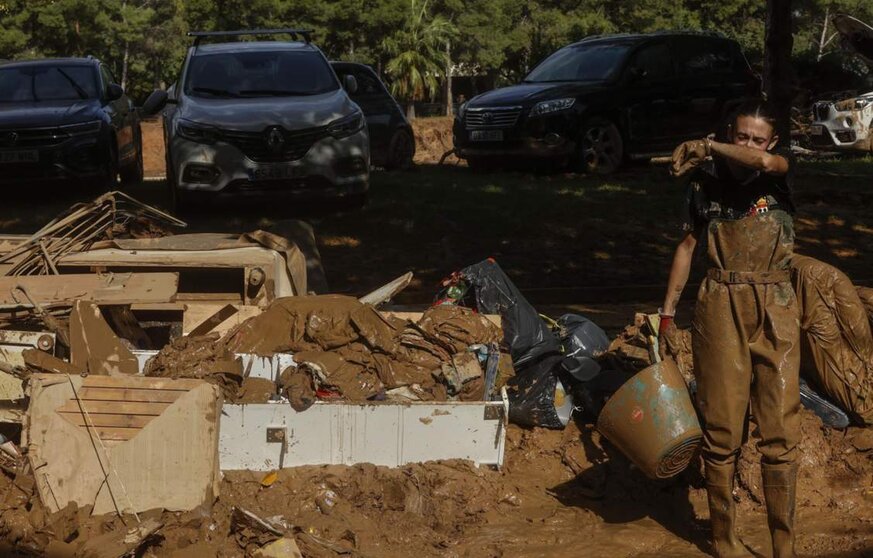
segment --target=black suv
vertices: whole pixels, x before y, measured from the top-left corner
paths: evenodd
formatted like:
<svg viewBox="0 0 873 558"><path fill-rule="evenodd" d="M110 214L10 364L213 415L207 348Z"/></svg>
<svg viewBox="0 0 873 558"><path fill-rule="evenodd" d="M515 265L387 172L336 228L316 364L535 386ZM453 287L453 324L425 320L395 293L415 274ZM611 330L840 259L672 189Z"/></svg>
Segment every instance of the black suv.
<svg viewBox="0 0 873 558"><path fill-rule="evenodd" d="M88 179L105 188L115 188L119 175L127 183L141 182L143 170L141 131L138 116L132 104L105 65L93 57L8 62L0 64L0 182L16 182L26 180Z"/></svg>
<svg viewBox="0 0 873 558"><path fill-rule="evenodd" d="M679 32L631 35L615 35L591 37L558 50L538 64L520 84L477 95L458 109L452 135L457 153L474 167L509 158L553 159L590 172L608 173L619 167L625 158L644 158L667 153L682 141L711 133L726 113L744 97L760 92L760 82L750 68L737 42L715 34Z"/></svg>

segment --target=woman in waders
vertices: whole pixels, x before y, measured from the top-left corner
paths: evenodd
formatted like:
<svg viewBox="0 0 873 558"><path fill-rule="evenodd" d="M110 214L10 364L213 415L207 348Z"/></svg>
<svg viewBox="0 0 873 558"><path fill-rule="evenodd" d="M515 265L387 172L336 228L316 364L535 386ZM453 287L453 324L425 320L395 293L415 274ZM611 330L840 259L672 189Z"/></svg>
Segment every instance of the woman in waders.
<svg viewBox="0 0 873 558"><path fill-rule="evenodd" d="M730 122L726 143L707 139L683 143L673 152L673 175L691 174L684 236L676 249L661 314L660 345L668 349L675 344L674 312L689 273L693 253L698 243L706 253L709 268L698 294L692 325L692 342L698 406L704 429L703 453L714 553L718 557L752 556L736 535L733 481L749 408L759 428L763 484L774 558L794 557L794 524L797 446L800 435L799 356L799 313L788 270L794 239L790 191L791 171L787 149L776 149L775 115L766 102L757 100L742 105Z"/></svg>

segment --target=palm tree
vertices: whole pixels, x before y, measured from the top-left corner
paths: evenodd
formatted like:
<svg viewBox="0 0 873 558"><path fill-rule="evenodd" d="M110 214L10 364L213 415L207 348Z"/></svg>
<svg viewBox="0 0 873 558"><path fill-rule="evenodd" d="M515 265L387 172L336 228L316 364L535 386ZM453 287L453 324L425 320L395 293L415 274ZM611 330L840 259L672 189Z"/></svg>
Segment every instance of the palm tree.
<svg viewBox="0 0 873 558"><path fill-rule="evenodd" d="M433 98L439 88L439 78L445 74L445 55L443 49L446 44L456 32L454 25L442 16L431 16L428 7L428 0L410 0L410 11L404 25L384 41L383 46L391 58L386 65L386 71L391 77L391 90L394 95L407 101L407 116L411 119L415 118L414 101L422 100L426 97Z"/></svg>

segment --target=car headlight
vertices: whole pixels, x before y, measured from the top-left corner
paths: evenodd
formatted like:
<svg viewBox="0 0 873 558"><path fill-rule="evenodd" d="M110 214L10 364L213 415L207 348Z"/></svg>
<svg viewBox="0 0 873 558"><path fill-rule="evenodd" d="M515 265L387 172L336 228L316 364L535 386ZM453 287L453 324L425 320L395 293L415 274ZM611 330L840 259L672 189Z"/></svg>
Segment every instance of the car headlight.
<svg viewBox="0 0 873 558"><path fill-rule="evenodd" d="M576 99L574 98L565 98L561 99L558 99L541 102L534 106L530 113L530 116L536 116L548 114L568 109L574 106Z"/></svg>
<svg viewBox="0 0 873 558"><path fill-rule="evenodd" d="M871 103L870 99L863 98L859 98L855 100L854 104L854 108L857 109L861 109L865 107Z"/></svg>
<svg viewBox="0 0 873 558"><path fill-rule="evenodd" d="M458 108L457 115L458 119L463 120L464 117L467 109L468 102L466 101L462 103L461 103Z"/></svg>
<svg viewBox="0 0 873 558"><path fill-rule="evenodd" d="M177 126L177 132L180 137L195 142L209 144L215 143L219 137L218 130L214 127L187 120L180 120Z"/></svg>
<svg viewBox="0 0 873 558"><path fill-rule="evenodd" d="M71 135L85 135L98 133L101 129L102 121L98 120L83 123L61 126L59 130Z"/></svg>
<svg viewBox="0 0 873 558"><path fill-rule="evenodd" d="M331 122L328 126L328 131L334 138L342 138L350 136L358 132L364 128L365 120L362 113L357 111L350 115Z"/></svg>

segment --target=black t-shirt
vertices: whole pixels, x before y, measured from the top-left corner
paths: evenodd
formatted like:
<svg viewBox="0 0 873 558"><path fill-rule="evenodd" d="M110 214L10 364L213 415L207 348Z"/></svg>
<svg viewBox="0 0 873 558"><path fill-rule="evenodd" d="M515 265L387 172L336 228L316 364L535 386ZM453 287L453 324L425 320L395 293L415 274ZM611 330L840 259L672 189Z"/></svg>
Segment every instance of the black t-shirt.
<svg viewBox="0 0 873 558"><path fill-rule="evenodd" d="M684 231L699 231L703 225L714 219L735 220L757 212L780 209L793 214L795 209L791 196L793 181L794 160L790 150L776 148L771 153L785 157L789 165L788 172L784 175L770 175L759 171L752 174L745 180L735 178L723 160L717 155L699 167L691 174L682 216L682 227Z"/></svg>

